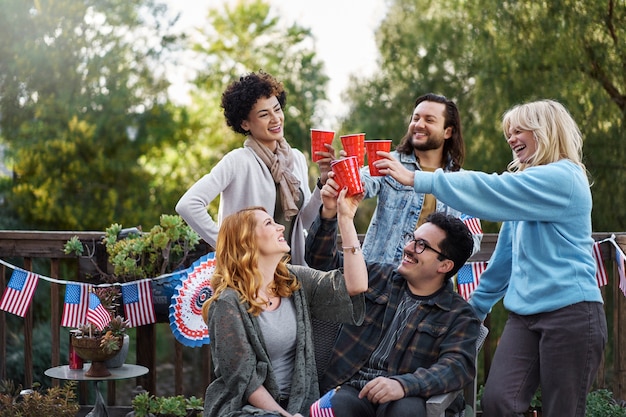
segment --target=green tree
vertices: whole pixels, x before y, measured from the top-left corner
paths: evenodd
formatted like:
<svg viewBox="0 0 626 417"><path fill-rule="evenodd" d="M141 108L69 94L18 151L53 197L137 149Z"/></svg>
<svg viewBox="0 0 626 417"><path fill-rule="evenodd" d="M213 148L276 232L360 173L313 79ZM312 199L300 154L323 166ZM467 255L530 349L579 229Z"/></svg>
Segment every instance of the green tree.
<svg viewBox="0 0 626 417"><path fill-rule="evenodd" d="M460 109L467 149L465 168L502 173L511 159L511 151L504 142L499 122L504 111L517 103L544 98L558 99L571 111L585 138L585 161L593 182L594 209L592 218L595 231L622 230L626 225L626 207L623 196L614 189L626 180L622 141L624 137L624 118L626 111L625 73L626 61L626 9L620 1L564 0L549 2L505 2L493 0L462 1L394 0L377 33L377 41L381 55L381 69L373 78L356 83L347 93L353 110L344 121L352 129L371 128L376 136L385 136L385 132L393 132L395 141L405 132L407 116L416 97L428 91L443 94L456 101ZM375 114L384 115L384 121L369 121Z"/></svg>
<svg viewBox="0 0 626 417"><path fill-rule="evenodd" d="M326 98L326 86L329 78L323 73L323 65L316 55L314 48L314 40L310 30L294 23L288 26L275 15L268 3L262 0L249 0L239 2L233 6L226 5L223 10L211 9L208 14L209 29L201 32L205 38L203 42L195 44L194 48L207 64L195 81L202 90L210 90L217 93L211 96L218 98L228 83L247 72L262 70L272 74L283 83L288 94L286 110L285 135L292 146L305 150L310 149L310 124L315 121L315 107L318 102Z"/></svg>
<svg viewBox="0 0 626 417"><path fill-rule="evenodd" d="M316 56L311 31L295 24L287 25L277 16L266 2L259 0L249 0L208 10L207 21L197 32L191 46L195 54L194 60L199 68L187 113L186 131L180 132L175 145L164 150L155 149L152 160L157 182L167 187L169 192L179 198L188 187L209 171L226 152L243 145L243 137L231 131L226 125L221 107L221 94L228 84L245 73L262 70L273 75L283 83L287 92L287 104L285 110L285 137L292 147L298 148L306 153L310 153L310 130L319 116L315 114L316 104L326 98L325 91L328 78L323 72L323 66ZM217 214L218 200L209 207L213 215ZM312 164L312 169L316 171L316 165Z"/></svg>
<svg viewBox="0 0 626 417"><path fill-rule="evenodd" d="M158 71L175 43L164 15L166 8L150 0L42 0L36 1L4 0L0 23L0 123L2 138L8 149L15 175L11 189L5 201L29 227L48 229L102 229L114 221L130 224L156 223L162 208L155 205L150 186L150 173L139 162L149 149L172 140L171 132L176 130L171 108L167 103L165 73Z"/></svg>

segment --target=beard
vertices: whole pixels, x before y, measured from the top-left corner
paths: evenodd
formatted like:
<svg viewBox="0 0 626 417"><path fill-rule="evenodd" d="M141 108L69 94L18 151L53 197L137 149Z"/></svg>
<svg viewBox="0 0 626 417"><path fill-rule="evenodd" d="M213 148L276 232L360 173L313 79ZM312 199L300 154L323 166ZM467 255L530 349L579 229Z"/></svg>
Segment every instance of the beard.
<svg viewBox="0 0 626 417"><path fill-rule="evenodd" d="M443 133L437 134L429 134L424 143L422 140L418 141L413 138L413 134L408 131L402 141L406 140L410 143L414 150L421 151L426 151L438 149L444 146L445 139Z"/></svg>

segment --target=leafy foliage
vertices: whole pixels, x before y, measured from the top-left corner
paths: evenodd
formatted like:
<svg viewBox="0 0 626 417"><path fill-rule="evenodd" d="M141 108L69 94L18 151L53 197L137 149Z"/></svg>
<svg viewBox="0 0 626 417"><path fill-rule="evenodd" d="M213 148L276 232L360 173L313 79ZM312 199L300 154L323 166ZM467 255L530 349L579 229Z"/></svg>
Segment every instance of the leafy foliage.
<svg viewBox="0 0 626 417"><path fill-rule="evenodd" d="M53 387L40 391L36 386L34 390L22 390L21 386L16 388L10 381L2 381L0 395L0 417L42 416L53 417L71 417L75 416L79 409L75 393L77 385L76 382L70 381L61 387Z"/></svg>
<svg viewBox="0 0 626 417"><path fill-rule="evenodd" d="M586 402L586 415L589 417L626 417L626 403L623 401L618 401L613 398L613 393L605 389L599 389L588 394Z"/></svg>
<svg viewBox="0 0 626 417"><path fill-rule="evenodd" d="M174 125L170 111L163 103L167 86L163 76L154 70L176 40L167 34L168 24L155 24L164 9L151 1L90 0L79 2L69 0L34 2L8 0L3 6L4 12L0 18L0 114L0 127L14 173L10 197L6 202L27 224L44 229L102 229L115 219L137 224L155 218L150 195L150 175L139 163L139 159L150 148L168 140L166 127ZM154 126L154 120L159 120L159 129Z"/></svg>
<svg viewBox="0 0 626 417"><path fill-rule="evenodd" d="M456 101L461 113L467 152L465 168L502 173L511 159L511 151L504 142L499 122L504 111L517 103L544 98L558 99L570 110L584 135L586 164L594 183L592 191L594 197L593 230L622 230L626 225L626 207L620 194L614 192L615 187L626 180L625 152L619 141L625 136L624 123L626 112L626 53L626 10L613 0L604 1L504 2L493 0L461 1L393 0L376 34L381 57L380 71L368 80L355 80L346 93L351 110L341 127L356 131L366 131L369 136L398 140L404 134L415 97L428 92L443 94Z"/></svg>
<svg viewBox="0 0 626 417"><path fill-rule="evenodd" d="M267 2L260 0L245 0L231 5L227 4L220 8L212 8L208 11L207 23L200 28L191 46L201 66L194 81L196 87L188 111L190 136L183 138L173 149L162 152L161 169L154 171L157 182L177 186L178 196L214 166L224 154L235 148L242 146L243 136L234 133L226 126L221 107L221 95L228 84L245 73L262 70L273 75L284 84L287 95L285 110L285 137L291 146L307 152L310 148L310 129L322 115L315 113L320 103L326 98L325 91L328 79L314 50L314 40L309 29L293 24L288 26L275 15ZM216 215L219 202L217 198L210 207L211 214ZM176 156L185 154L184 162ZM173 164L173 169L162 169Z"/></svg>
<svg viewBox="0 0 626 417"><path fill-rule="evenodd" d="M203 400L192 396L186 399L183 395L171 396L155 396L144 392L135 396L132 401L133 410L136 417L146 417L152 414L156 416L168 417L181 416L200 416L203 409Z"/></svg>

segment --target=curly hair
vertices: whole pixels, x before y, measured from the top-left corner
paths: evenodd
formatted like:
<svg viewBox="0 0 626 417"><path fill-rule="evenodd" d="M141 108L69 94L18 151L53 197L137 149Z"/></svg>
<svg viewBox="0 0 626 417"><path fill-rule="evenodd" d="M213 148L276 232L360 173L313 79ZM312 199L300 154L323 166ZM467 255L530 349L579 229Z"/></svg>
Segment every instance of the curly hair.
<svg viewBox="0 0 626 417"><path fill-rule="evenodd" d="M258 292L262 284L262 277L258 268L259 244L256 234L257 221L254 212L258 210L268 212L262 207L251 207L239 211L228 216L223 220L218 235L216 245L216 267L210 282L214 294L204 303L202 311L204 320L207 321L209 305L227 288L233 289L239 294L240 302L249 304L248 312L254 315L259 315L263 310L264 304L257 301ZM286 265L289 258L286 256L277 266L271 291L281 297L289 297L295 291L301 287L295 276L289 273Z"/></svg>
<svg viewBox="0 0 626 417"><path fill-rule="evenodd" d="M428 93L417 98L415 102L414 109L422 102L426 101L440 103L445 105L445 112L444 129L452 126L452 135L450 139L444 141L443 156L451 162L450 171L459 171L463 165L465 154L465 149L459 111L455 103L444 96L432 93ZM414 149L411 143L411 134L407 133L402 139L400 144L396 147L396 151L400 153L409 155L413 153Z"/></svg>
<svg viewBox="0 0 626 417"><path fill-rule="evenodd" d="M426 222L431 223L443 230L447 236L439 243L440 250L443 254L454 263L454 268L446 274L446 279L452 278L466 262L472 254L474 244L472 234L467 226L460 219L442 212L435 212L427 216Z"/></svg>
<svg viewBox="0 0 626 417"><path fill-rule="evenodd" d="M279 104L284 108L286 101L286 93L282 83L276 80L273 76L262 71L256 73L252 72L240 77L238 81L233 81L222 94L221 102L221 106L224 110L224 115L228 126L234 131L241 134L246 135L248 132L241 127L242 122L248 118L250 112L257 101L262 98L277 97Z"/></svg>

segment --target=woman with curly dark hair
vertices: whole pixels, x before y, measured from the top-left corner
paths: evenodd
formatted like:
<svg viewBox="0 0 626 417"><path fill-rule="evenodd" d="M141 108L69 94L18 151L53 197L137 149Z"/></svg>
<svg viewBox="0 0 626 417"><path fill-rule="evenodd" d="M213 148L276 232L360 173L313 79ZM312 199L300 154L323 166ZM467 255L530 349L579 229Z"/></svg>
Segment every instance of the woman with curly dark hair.
<svg viewBox="0 0 626 417"><path fill-rule="evenodd" d="M271 75L261 71L256 73L250 73L231 83L222 94L222 105L227 124L235 132L247 136L243 146L228 153L211 171L195 183L181 198L176 206L176 210L183 218L206 242L215 247L219 226L223 218L245 207L254 206L263 206L278 224L285 226L285 236L291 247L291 263L304 265L304 232L310 225L317 215L321 202L318 189L312 194L308 184L308 168L305 156L298 150L290 147L284 137L284 117L283 108L286 102L286 93L282 84ZM321 183L325 182L334 154L331 147L326 158L319 161ZM208 214L207 207L219 194L220 202L217 222Z"/></svg>

